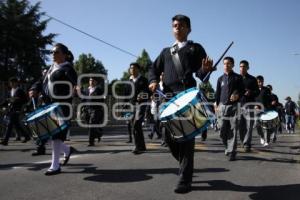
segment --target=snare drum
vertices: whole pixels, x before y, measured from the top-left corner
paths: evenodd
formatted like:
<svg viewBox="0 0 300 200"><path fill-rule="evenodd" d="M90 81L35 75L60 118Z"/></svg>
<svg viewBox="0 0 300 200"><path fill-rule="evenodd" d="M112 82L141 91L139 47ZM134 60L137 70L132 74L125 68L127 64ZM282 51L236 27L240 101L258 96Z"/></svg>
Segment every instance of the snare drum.
<svg viewBox="0 0 300 200"><path fill-rule="evenodd" d="M166 123L166 128L169 130L173 137L177 142L181 142L186 141L195 137L199 134L206 130L211 123L214 118L215 120L215 115L210 111L208 107L208 103L205 97L201 91L196 88L191 88L178 94L165 104L161 108L159 114L160 120Z"/></svg>
<svg viewBox="0 0 300 200"><path fill-rule="evenodd" d="M33 138L37 140L37 144L41 140L45 141L52 138L53 136L69 127L69 124L64 120L64 116L62 113L61 107L57 104L54 104L56 103L41 107L28 115L26 118L26 123L31 132Z"/></svg>
<svg viewBox="0 0 300 200"><path fill-rule="evenodd" d="M126 112L123 114L123 118L127 120L131 120L133 117L133 112Z"/></svg>
<svg viewBox="0 0 300 200"><path fill-rule="evenodd" d="M265 111L267 112L262 113L259 118L261 126L264 129L270 129L274 128L279 124L279 120L278 113L275 111Z"/></svg>

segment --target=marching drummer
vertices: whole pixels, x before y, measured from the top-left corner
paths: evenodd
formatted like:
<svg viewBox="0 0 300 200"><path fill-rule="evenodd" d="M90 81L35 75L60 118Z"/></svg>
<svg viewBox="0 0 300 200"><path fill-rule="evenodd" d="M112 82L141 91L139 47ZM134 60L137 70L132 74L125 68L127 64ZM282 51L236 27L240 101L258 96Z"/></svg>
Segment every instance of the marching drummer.
<svg viewBox="0 0 300 200"><path fill-rule="evenodd" d="M185 90L196 86L196 81L193 77L194 73L199 79L203 80L206 75L209 71L213 71L212 64L213 66L213 61L207 57L207 55L203 47L199 44L188 40L188 36L191 31L191 25L189 17L182 15L177 15L172 18L172 29L175 39L175 43L170 47L164 48L160 54L149 69L149 89L154 93L158 87L160 75L163 71L164 75L164 92L167 93L175 94ZM165 129L166 142L167 142L171 152L174 157L179 163L179 181L174 191L177 193L186 193L190 191L192 180L194 164L194 152L195 138L179 143L173 139L169 130Z"/></svg>
<svg viewBox="0 0 300 200"><path fill-rule="evenodd" d="M279 122L281 118L281 112L280 105L278 97L274 92L273 94L273 89L272 85L268 84L270 85L266 85L266 87L270 90L271 96L270 95L271 101L271 110L273 110L277 112L278 114ZM281 127L281 122L280 122L276 125L277 126L273 128L271 135L271 139L273 143L275 143L277 139L277 135L279 128L280 125Z"/></svg>
<svg viewBox="0 0 300 200"><path fill-rule="evenodd" d="M24 129L19 118L20 118L20 114L22 110L23 105L26 104L27 98L26 94L23 89L22 90L19 86L19 80L15 77L11 77L9 81L9 83L11 88L9 98L7 98L4 102L0 104L0 107L7 107L8 111L6 115L8 120L8 122L7 127L5 131L3 140L0 143L1 144L7 147L9 139L14 127L15 127L17 134L17 138L18 140L22 134L26 138L21 142L25 143L29 140L30 140L29 134Z"/></svg>
<svg viewBox="0 0 300 200"><path fill-rule="evenodd" d="M43 82L43 95L47 97L43 99L49 99L50 103L62 103L71 105L72 101L72 94L71 96L68 94L73 93L73 88L77 83L77 74L73 67L72 63L74 58L72 54L64 44L58 43L53 47L52 53L54 64L50 68L47 73ZM52 136L52 162L50 168L44 174L48 176L58 174L62 171L61 170L59 160L61 152L65 153L64 154L64 160L62 165L66 165L68 162L71 155L75 150L73 147L68 146L64 143L69 129L64 129L54 136ZM72 112L68 106L63 105L61 106L63 115L67 118ZM69 83L72 85L72 89L68 84L54 84L58 81L64 81Z"/></svg>
<svg viewBox="0 0 300 200"><path fill-rule="evenodd" d="M264 77L260 75L256 77L260 92L256 99L256 101L262 105L263 106L255 106L255 107L258 111L259 112L263 112L267 110L270 110L272 106L271 103L271 92L268 88L264 86ZM270 135L272 132L272 130L268 129L263 129L261 125L260 120L257 120L257 130L258 134L260 137L260 143L264 146L268 146L270 141Z"/></svg>

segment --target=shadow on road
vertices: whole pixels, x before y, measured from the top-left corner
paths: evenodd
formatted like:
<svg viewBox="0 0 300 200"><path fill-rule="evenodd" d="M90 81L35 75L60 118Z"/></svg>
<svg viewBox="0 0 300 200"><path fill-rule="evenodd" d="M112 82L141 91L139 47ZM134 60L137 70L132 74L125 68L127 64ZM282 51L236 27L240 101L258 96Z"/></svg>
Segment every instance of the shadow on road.
<svg viewBox="0 0 300 200"><path fill-rule="evenodd" d="M283 158L272 158L268 159L259 157L247 156L240 156L236 159L238 160L249 161L257 160L256 161L274 162L285 163L299 163L300 165L300 161L298 160Z"/></svg>
<svg viewBox="0 0 300 200"><path fill-rule="evenodd" d="M29 152L35 150L35 149L33 146L32 148L28 148L24 149L25 148L21 149L17 148L19 149L11 149L13 148L7 149L1 149L0 152Z"/></svg>
<svg viewBox="0 0 300 200"><path fill-rule="evenodd" d="M294 152L287 152L275 150L269 149L260 149L259 151L263 152L274 153L280 154L293 155L300 155L300 153Z"/></svg>
<svg viewBox="0 0 300 200"><path fill-rule="evenodd" d="M118 183L129 182L134 182L145 181L153 178L152 175L174 174L177 175L178 173L178 168L170 168L148 169L97 169L97 167L85 167L82 171L76 172L63 172L66 173L70 173L75 174L73 173L86 174L93 174L92 176L84 178L84 180L98 182ZM218 173L227 172L230 170L223 168L207 168L203 169L195 169L194 172L197 173ZM74 167L70 167L70 169L82 169L81 165L77 167L72 166Z"/></svg>
<svg viewBox="0 0 300 200"><path fill-rule="evenodd" d="M271 199L274 200L298 200L300 195L300 184L281 185L267 186L243 186L237 185L228 181L222 180L214 180L210 181L198 181L193 183L196 184L208 184L208 186L193 186L192 190L209 191L225 191L246 192L253 192L253 194L250 194L249 197L250 199L257 200Z"/></svg>

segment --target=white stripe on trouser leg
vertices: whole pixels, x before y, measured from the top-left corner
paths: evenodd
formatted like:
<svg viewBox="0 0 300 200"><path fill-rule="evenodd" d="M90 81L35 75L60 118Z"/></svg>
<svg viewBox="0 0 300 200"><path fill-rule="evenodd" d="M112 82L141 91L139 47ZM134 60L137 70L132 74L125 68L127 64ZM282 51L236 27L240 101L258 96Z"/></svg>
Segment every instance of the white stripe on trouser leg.
<svg viewBox="0 0 300 200"><path fill-rule="evenodd" d="M52 162L50 168L52 170L57 170L60 166L59 162L60 156L61 151L62 141L58 139L59 140L52 140Z"/></svg>

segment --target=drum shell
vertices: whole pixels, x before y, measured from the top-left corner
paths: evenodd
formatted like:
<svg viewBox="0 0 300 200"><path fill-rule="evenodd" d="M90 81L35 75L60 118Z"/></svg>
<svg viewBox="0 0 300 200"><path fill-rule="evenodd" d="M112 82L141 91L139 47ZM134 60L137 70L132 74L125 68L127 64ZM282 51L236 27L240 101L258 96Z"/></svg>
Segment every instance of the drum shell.
<svg viewBox="0 0 300 200"><path fill-rule="evenodd" d="M201 110L203 111L202 107L198 105L194 106L196 107L192 106L189 109L182 113L182 116L178 117L175 118L166 122L166 127L168 128L172 135L175 140L179 141L179 142L188 140L193 138L197 135L203 132L210 124L210 122L207 117Z"/></svg>
<svg viewBox="0 0 300 200"><path fill-rule="evenodd" d="M271 111L267 111L261 114L260 115L259 120L260 126L264 129L272 129L276 127L277 127L280 122L278 113L276 111L270 110ZM265 118L268 118L268 114L270 114L270 113L274 115L273 117L271 114L272 118L267 119Z"/></svg>
<svg viewBox="0 0 300 200"><path fill-rule="evenodd" d="M68 123L63 119L63 115L60 109L60 107L53 107L53 109L46 113L38 117L34 118L34 115L38 114L38 113L43 111L52 105L48 105L37 110L28 116L29 120L27 118L26 122L27 126L31 133L33 138L37 139L38 140L47 140L57 136L57 134L62 132L68 128Z"/></svg>
<svg viewBox="0 0 300 200"><path fill-rule="evenodd" d="M174 99L179 98L178 96L184 96L184 93L193 92L196 90L199 92L190 102L186 102L186 105L181 109L175 112L173 115L163 118L163 122L165 123L166 127L176 141L181 142L186 141L195 137L199 134L206 130L210 123L210 119L207 113L208 109L207 105L205 105L206 100L200 91L195 88L191 88L177 95ZM163 109L159 112L162 113ZM163 108L167 108L166 106Z"/></svg>
<svg viewBox="0 0 300 200"><path fill-rule="evenodd" d="M263 129L271 129L277 127L280 122L279 123L279 119L277 116L277 118L270 120L260 120L261 126Z"/></svg>

